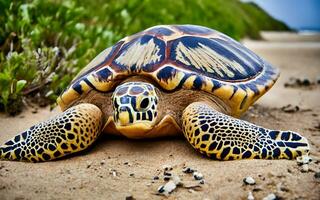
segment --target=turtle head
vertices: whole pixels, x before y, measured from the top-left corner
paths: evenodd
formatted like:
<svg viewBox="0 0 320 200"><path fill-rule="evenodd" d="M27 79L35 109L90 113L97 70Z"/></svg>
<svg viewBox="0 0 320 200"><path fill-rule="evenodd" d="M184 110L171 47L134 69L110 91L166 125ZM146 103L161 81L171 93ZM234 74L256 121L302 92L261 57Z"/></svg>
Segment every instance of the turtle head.
<svg viewBox="0 0 320 200"><path fill-rule="evenodd" d="M119 131L124 135L128 137L141 137L152 129L156 123L157 115L157 111L158 97L156 92L154 86L148 83L144 82L128 82L118 86L115 90L112 97L113 99L114 121L117 129Z"/></svg>

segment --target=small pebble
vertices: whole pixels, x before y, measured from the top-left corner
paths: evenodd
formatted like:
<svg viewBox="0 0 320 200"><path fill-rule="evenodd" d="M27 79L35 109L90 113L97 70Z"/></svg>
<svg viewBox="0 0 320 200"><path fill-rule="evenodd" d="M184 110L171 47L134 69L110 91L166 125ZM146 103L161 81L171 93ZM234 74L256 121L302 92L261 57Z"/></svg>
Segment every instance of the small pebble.
<svg viewBox="0 0 320 200"><path fill-rule="evenodd" d="M100 165L104 165L105 164L105 160L102 160L100 163Z"/></svg>
<svg viewBox="0 0 320 200"><path fill-rule="evenodd" d="M167 181L171 179L172 178L172 174L168 172L165 171L164 174L164 180Z"/></svg>
<svg viewBox="0 0 320 200"><path fill-rule="evenodd" d="M117 176L117 172L113 169L109 169L111 175L112 174L115 178Z"/></svg>
<svg viewBox="0 0 320 200"><path fill-rule="evenodd" d="M299 106L294 106L290 104L286 105L288 106L283 106L281 109L283 112L290 113L298 112L300 110Z"/></svg>
<svg viewBox="0 0 320 200"><path fill-rule="evenodd" d="M192 193L196 193L196 191L192 189L189 189L188 192Z"/></svg>
<svg viewBox="0 0 320 200"><path fill-rule="evenodd" d="M258 185L260 186L256 186L253 188L253 192L263 191L261 190L263 190L262 186Z"/></svg>
<svg viewBox="0 0 320 200"><path fill-rule="evenodd" d="M172 177L172 181L177 185L181 185L181 180L179 176L175 175Z"/></svg>
<svg viewBox="0 0 320 200"><path fill-rule="evenodd" d="M173 169L170 165L163 165L163 167L162 167L165 171L169 171Z"/></svg>
<svg viewBox="0 0 320 200"><path fill-rule="evenodd" d="M183 188L191 189L195 189L200 188L202 187L200 183L199 185L199 182L191 181L183 181L183 185L182 183Z"/></svg>
<svg viewBox="0 0 320 200"><path fill-rule="evenodd" d="M303 164L301 170L301 172L308 172L309 171L309 167L308 164Z"/></svg>
<svg viewBox="0 0 320 200"><path fill-rule="evenodd" d="M113 171L112 174L115 178L117 175L116 171Z"/></svg>
<svg viewBox="0 0 320 200"><path fill-rule="evenodd" d="M155 176L154 175L153 180L159 180L159 176Z"/></svg>
<svg viewBox="0 0 320 200"><path fill-rule="evenodd" d="M319 124L313 127L317 130L320 130L320 123L317 123Z"/></svg>
<svg viewBox="0 0 320 200"><path fill-rule="evenodd" d="M250 200L254 200L254 197L251 191L248 193L248 195L247 199Z"/></svg>
<svg viewBox="0 0 320 200"><path fill-rule="evenodd" d="M320 179L320 172L316 172L314 175L314 176L316 179Z"/></svg>
<svg viewBox="0 0 320 200"><path fill-rule="evenodd" d="M287 87L295 87L299 85L300 80L296 78L292 77L290 77L288 81L284 83L284 86Z"/></svg>
<svg viewBox="0 0 320 200"><path fill-rule="evenodd" d="M205 180L203 179L199 181L200 184L204 184L205 182Z"/></svg>
<svg viewBox="0 0 320 200"><path fill-rule="evenodd" d="M165 171L164 174L164 176L172 176L172 174L168 172Z"/></svg>
<svg viewBox="0 0 320 200"><path fill-rule="evenodd" d="M280 199L274 194L272 193L267 196L262 199L264 200L275 200Z"/></svg>
<svg viewBox="0 0 320 200"><path fill-rule="evenodd" d="M184 167L182 171L185 173L193 173L195 170L189 167L185 167L185 169Z"/></svg>
<svg viewBox="0 0 320 200"><path fill-rule="evenodd" d="M132 177L134 176L134 173L130 173L129 176Z"/></svg>
<svg viewBox="0 0 320 200"><path fill-rule="evenodd" d="M126 200L134 200L133 196L132 195L128 195L127 197L126 195Z"/></svg>
<svg viewBox="0 0 320 200"><path fill-rule="evenodd" d="M268 172L267 175L269 178L274 177L277 175L275 173L271 171L272 172Z"/></svg>
<svg viewBox="0 0 320 200"><path fill-rule="evenodd" d="M309 79L305 78L301 81L301 85L306 86L310 86L311 85L311 81Z"/></svg>
<svg viewBox="0 0 320 200"><path fill-rule="evenodd" d="M124 165L126 165L130 167L131 165L132 164L128 162L124 162Z"/></svg>
<svg viewBox="0 0 320 200"><path fill-rule="evenodd" d="M277 188L277 192L280 192L278 193L283 192L289 192L289 189L283 185L284 184L280 182L280 184L279 182L276 186Z"/></svg>
<svg viewBox="0 0 320 200"><path fill-rule="evenodd" d="M306 78L296 78L292 77L283 85L286 87L306 87L311 85L314 84L310 79Z"/></svg>
<svg viewBox="0 0 320 200"><path fill-rule="evenodd" d="M203 175L199 172L193 172L193 176L195 180L202 180L203 179Z"/></svg>
<svg viewBox="0 0 320 200"><path fill-rule="evenodd" d="M158 193L164 193L165 189L164 191L164 185L160 186L158 189Z"/></svg>
<svg viewBox="0 0 320 200"><path fill-rule="evenodd" d="M298 164L301 165L310 163L312 160L312 158L311 157L307 155L302 155L304 156L300 156L296 158Z"/></svg>
<svg viewBox="0 0 320 200"><path fill-rule="evenodd" d="M172 181L167 182L165 185L159 187L158 189L158 193L166 195L170 194L175 188L176 190L176 184Z"/></svg>
<svg viewBox="0 0 320 200"><path fill-rule="evenodd" d="M276 177L279 178L285 178L287 176L285 174L281 173L279 174L277 174Z"/></svg>
<svg viewBox="0 0 320 200"><path fill-rule="evenodd" d="M92 164L92 162L90 161L85 162L87 163L87 168L90 168Z"/></svg>
<svg viewBox="0 0 320 200"><path fill-rule="evenodd" d="M249 176L245 178L244 177L243 182L247 185L254 185L255 184L255 180L251 177Z"/></svg>

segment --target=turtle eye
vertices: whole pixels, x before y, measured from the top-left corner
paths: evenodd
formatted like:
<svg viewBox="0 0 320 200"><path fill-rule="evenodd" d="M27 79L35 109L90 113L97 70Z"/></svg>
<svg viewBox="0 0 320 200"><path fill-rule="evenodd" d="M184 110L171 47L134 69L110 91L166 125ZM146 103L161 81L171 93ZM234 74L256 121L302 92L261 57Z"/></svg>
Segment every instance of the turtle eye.
<svg viewBox="0 0 320 200"><path fill-rule="evenodd" d="M142 109L146 109L149 105L149 100L150 99L146 98L142 100L140 104L140 108Z"/></svg>

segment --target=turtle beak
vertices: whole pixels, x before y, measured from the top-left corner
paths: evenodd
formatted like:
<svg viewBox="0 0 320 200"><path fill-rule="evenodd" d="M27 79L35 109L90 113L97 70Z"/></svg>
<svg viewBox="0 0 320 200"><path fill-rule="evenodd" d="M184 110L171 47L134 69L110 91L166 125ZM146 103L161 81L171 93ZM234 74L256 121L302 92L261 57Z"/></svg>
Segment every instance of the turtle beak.
<svg viewBox="0 0 320 200"><path fill-rule="evenodd" d="M117 130L123 135L129 138L139 138L143 137L144 134L148 132L152 129L152 126L146 121L143 122L137 121L134 123L133 122L133 117L130 108L126 106L123 106L118 109L118 119L116 125Z"/></svg>
<svg viewBox="0 0 320 200"><path fill-rule="evenodd" d="M120 107L119 112L119 121L122 126L128 125L130 122L130 118L128 110L126 107Z"/></svg>

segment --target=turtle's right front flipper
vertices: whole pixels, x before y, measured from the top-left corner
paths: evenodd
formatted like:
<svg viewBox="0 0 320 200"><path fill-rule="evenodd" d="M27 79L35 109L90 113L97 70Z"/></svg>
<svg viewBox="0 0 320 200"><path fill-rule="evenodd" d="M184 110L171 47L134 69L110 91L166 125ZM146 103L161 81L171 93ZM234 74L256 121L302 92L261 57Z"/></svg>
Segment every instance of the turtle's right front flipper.
<svg viewBox="0 0 320 200"><path fill-rule="evenodd" d="M76 152L86 149L90 145L95 141L101 131L103 115L100 109L96 106L92 104L80 104L71 108L70 108L61 114L53 118L38 124L19 134L0 147L0 158L7 160L29 161L34 162L51 160Z"/></svg>

